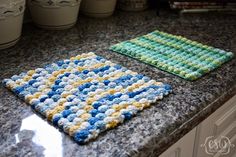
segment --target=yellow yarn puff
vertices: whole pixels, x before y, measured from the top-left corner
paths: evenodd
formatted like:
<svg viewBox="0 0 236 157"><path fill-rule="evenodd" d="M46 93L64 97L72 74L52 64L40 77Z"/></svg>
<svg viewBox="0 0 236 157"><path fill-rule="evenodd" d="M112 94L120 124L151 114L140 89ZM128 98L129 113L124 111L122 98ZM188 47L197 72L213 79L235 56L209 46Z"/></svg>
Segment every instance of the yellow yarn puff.
<svg viewBox="0 0 236 157"><path fill-rule="evenodd" d="M111 93L109 94L113 94L117 91L115 89L111 89L107 92Z"/></svg>
<svg viewBox="0 0 236 157"><path fill-rule="evenodd" d="M52 72L52 75L56 77L60 74L60 71L56 71Z"/></svg>
<svg viewBox="0 0 236 157"><path fill-rule="evenodd" d="M13 89L18 86L16 83L10 83L12 84L8 84L7 87L8 88Z"/></svg>
<svg viewBox="0 0 236 157"><path fill-rule="evenodd" d="M144 109L143 108L143 105L142 104L138 102L134 102L133 105L134 106L140 110Z"/></svg>
<svg viewBox="0 0 236 157"><path fill-rule="evenodd" d="M24 81L28 81L33 77L31 77L27 75L23 78Z"/></svg>
<svg viewBox="0 0 236 157"><path fill-rule="evenodd" d="M106 128L110 129L116 127L117 126L119 122L116 120L114 120L112 121L107 124L106 123Z"/></svg>
<svg viewBox="0 0 236 157"><path fill-rule="evenodd" d="M60 106L63 106L64 103L67 102L67 99L63 98L61 98L58 102Z"/></svg>
<svg viewBox="0 0 236 157"><path fill-rule="evenodd" d="M84 107L84 110L88 112L93 109L93 107L89 105L88 105Z"/></svg>
<svg viewBox="0 0 236 157"><path fill-rule="evenodd" d="M90 114L86 113L83 114L79 117L81 118L85 121L89 119L91 116Z"/></svg>
<svg viewBox="0 0 236 157"><path fill-rule="evenodd" d="M69 135L72 136L73 136L76 131L80 128L81 124L82 123L79 123L69 128Z"/></svg>
<svg viewBox="0 0 236 157"><path fill-rule="evenodd" d="M40 97L42 93L41 92L37 92L33 94L33 98L37 98L36 99Z"/></svg>
<svg viewBox="0 0 236 157"><path fill-rule="evenodd" d="M61 97L65 98L73 93L67 92L66 93L62 93L61 96Z"/></svg>
<svg viewBox="0 0 236 157"><path fill-rule="evenodd" d="M66 72L66 69L61 69L60 71L59 69L59 74L62 74Z"/></svg>
<svg viewBox="0 0 236 157"><path fill-rule="evenodd" d="M48 110L50 111L46 112L46 116L49 121L51 121L54 115L64 110L64 106L57 106L52 110Z"/></svg>
<svg viewBox="0 0 236 157"><path fill-rule="evenodd" d="M86 101L87 104L90 105L96 100L92 98L88 98Z"/></svg>
<svg viewBox="0 0 236 157"><path fill-rule="evenodd" d="M164 84L160 82L155 82L155 85L159 86Z"/></svg>
<svg viewBox="0 0 236 157"><path fill-rule="evenodd" d="M77 69L79 71L83 71L85 68L78 66Z"/></svg>
<svg viewBox="0 0 236 157"><path fill-rule="evenodd" d="M34 96L33 95L29 95L25 97L25 100L28 104L33 98L34 100Z"/></svg>
<svg viewBox="0 0 236 157"><path fill-rule="evenodd" d="M114 105L113 104L112 109L114 109L116 111L120 111L122 109L126 107L126 105L116 105L118 104ZM127 104L127 106L128 106L128 105Z"/></svg>
<svg viewBox="0 0 236 157"><path fill-rule="evenodd" d="M46 86L50 87L53 83L54 85L54 82L46 81Z"/></svg>
<svg viewBox="0 0 236 157"><path fill-rule="evenodd" d="M77 58L74 57L71 57L70 60L73 61Z"/></svg>
<svg viewBox="0 0 236 157"><path fill-rule="evenodd" d="M31 75L35 74L35 70L29 70L27 73L28 76L33 76Z"/></svg>
<svg viewBox="0 0 236 157"><path fill-rule="evenodd" d="M147 102L142 104L143 106L143 108L147 108L150 107L150 103Z"/></svg>
<svg viewBox="0 0 236 157"><path fill-rule="evenodd" d="M110 116L113 117L117 118L122 114L119 112L115 112Z"/></svg>
<svg viewBox="0 0 236 157"><path fill-rule="evenodd" d="M96 69L105 65L104 63L99 63L95 64L95 65L90 68L92 69Z"/></svg>
<svg viewBox="0 0 236 157"><path fill-rule="evenodd" d="M134 87L132 86L130 86L127 88L129 92L133 91Z"/></svg>

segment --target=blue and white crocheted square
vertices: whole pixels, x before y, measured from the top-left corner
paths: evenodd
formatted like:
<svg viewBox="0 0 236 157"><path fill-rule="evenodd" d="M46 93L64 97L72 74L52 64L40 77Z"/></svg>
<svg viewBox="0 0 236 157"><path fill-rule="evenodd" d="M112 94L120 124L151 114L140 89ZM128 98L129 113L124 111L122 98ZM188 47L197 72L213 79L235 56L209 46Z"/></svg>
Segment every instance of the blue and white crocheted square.
<svg viewBox="0 0 236 157"><path fill-rule="evenodd" d="M95 138L102 132L108 129L113 128L124 121L132 118L137 112L142 110L158 100L161 99L171 91L170 85L155 81L141 74L139 74L119 65L113 63L93 53L85 53L66 60L59 61L46 66L45 68L40 68L16 75L3 81L4 85L26 102L37 112L46 117L52 124L61 129L66 133L73 137L76 142L83 143Z"/></svg>

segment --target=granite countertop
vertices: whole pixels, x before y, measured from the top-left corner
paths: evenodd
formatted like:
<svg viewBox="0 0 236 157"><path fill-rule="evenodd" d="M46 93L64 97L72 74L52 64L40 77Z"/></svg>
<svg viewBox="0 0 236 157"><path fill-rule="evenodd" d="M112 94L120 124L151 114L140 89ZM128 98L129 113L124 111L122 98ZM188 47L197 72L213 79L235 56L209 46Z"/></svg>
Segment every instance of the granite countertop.
<svg viewBox="0 0 236 157"><path fill-rule="evenodd" d="M31 156L62 156L66 157L75 156L83 157L92 156L155 156L159 155L218 108L226 101L236 93L236 60L235 58L218 69L196 81L192 82L184 80L178 77L127 57L107 50L110 45L148 33L156 29L170 33L184 36L191 39L236 53L236 15L230 14L226 18L224 14L220 14L186 15L182 16L166 11L162 11L160 17L155 16L155 11L149 10L144 12L134 13L116 12L114 16L106 19L93 19L81 16L76 26L68 30L60 31L48 31L36 28L30 23L24 25L22 38L17 45L11 48L0 51L0 80L21 72L40 67L60 59L65 59L78 54L69 50L78 49L78 53L93 51L97 54L129 68L135 71L146 75L156 80L171 84L174 92L151 107L138 114L137 116L114 129L108 131L99 136L96 140L85 145L79 145L73 141L70 137L60 132L34 113L29 106L15 96L1 85L0 90L0 156Z"/></svg>

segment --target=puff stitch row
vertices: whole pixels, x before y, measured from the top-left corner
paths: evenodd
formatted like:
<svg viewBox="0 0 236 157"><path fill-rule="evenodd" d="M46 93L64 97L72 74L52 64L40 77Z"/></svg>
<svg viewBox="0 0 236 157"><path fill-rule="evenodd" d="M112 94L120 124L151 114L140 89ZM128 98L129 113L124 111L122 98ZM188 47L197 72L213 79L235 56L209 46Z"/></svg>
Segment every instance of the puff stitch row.
<svg viewBox="0 0 236 157"><path fill-rule="evenodd" d="M21 98L31 105L32 108L47 118L53 124L74 138L79 143L84 143L92 139L95 139L101 132L115 127L124 121L132 118L137 112L142 110L159 99L171 92L171 88L168 84L164 84L150 79L150 78L127 69L127 68L120 66L92 53L85 53L69 59L61 61L48 65L43 68L38 68L12 77L3 81L4 85L11 90Z"/></svg>

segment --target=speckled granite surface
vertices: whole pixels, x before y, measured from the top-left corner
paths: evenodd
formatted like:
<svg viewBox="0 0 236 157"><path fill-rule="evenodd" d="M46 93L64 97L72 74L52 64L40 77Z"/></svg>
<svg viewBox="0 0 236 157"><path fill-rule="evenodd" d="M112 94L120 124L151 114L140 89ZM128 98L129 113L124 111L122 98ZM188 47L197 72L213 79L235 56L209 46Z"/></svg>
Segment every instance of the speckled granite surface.
<svg viewBox="0 0 236 157"><path fill-rule="evenodd" d="M110 131L104 133L95 141L82 146L77 144L67 136L48 124L48 123L33 113L30 107L16 97L1 85L0 90L0 156L40 156L66 156L64 157L77 156L83 157L92 156L157 156L198 124L205 118L218 108L233 95L236 93L236 60L235 58L218 69L198 80L193 82L186 81L180 78L116 53L111 52L107 50L110 45L150 32L156 29L183 36L200 42L236 53L236 15L229 15L226 19L224 14L202 15L189 15L181 16L165 11L161 13L161 17L156 17L154 11L147 11L139 13L129 13L117 12L113 17L106 19L91 19L81 16L78 23L74 28L63 31L47 31L35 28L32 24L25 24L23 31L23 35L19 43L12 48L0 51L0 80L7 78L15 74L45 65L57 60L68 58L77 54L68 51L78 48L80 53L92 51L104 57L140 73L142 73L160 81L173 85L174 92L163 100L142 112L131 120Z"/></svg>

